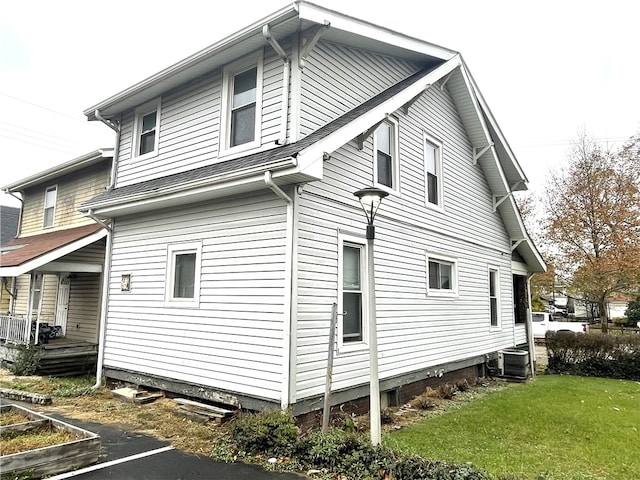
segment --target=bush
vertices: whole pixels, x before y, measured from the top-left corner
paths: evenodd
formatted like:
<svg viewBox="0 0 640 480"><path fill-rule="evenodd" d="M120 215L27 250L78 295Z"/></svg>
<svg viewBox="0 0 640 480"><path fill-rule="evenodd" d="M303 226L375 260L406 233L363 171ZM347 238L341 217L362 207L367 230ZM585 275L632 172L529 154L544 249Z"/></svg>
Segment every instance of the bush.
<svg viewBox="0 0 640 480"><path fill-rule="evenodd" d="M290 412L272 411L255 414L242 414L230 425L230 438L240 451L248 453L264 453L270 456L290 456L300 433Z"/></svg>
<svg viewBox="0 0 640 480"><path fill-rule="evenodd" d="M26 346L22 345L18 347L18 351L14 359L12 364L8 367L12 374L19 376L25 376L34 375L39 367L43 352L41 348L34 346Z"/></svg>
<svg viewBox="0 0 640 480"><path fill-rule="evenodd" d="M396 480L490 480L488 476L469 465L457 465L430 461L417 456L393 451L385 446L373 446L365 435L336 428L331 429L325 434L317 430L301 438L290 412L267 412L255 414L245 414L232 421L228 437L217 443L211 454L218 460L233 461L247 453L288 458L287 462L277 464L280 469L287 465L300 469L322 469L327 473L345 479L384 479L392 478Z"/></svg>
<svg viewBox="0 0 640 480"><path fill-rule="evenodd" d="M548 357L548 364L547 371L551 373L569 373L578 375L603 377L621 379L640 380L640 337L634 336L615 337L610 335L592 334L578 334L571 332L548 332L546 336L546 342Z"/></svg>

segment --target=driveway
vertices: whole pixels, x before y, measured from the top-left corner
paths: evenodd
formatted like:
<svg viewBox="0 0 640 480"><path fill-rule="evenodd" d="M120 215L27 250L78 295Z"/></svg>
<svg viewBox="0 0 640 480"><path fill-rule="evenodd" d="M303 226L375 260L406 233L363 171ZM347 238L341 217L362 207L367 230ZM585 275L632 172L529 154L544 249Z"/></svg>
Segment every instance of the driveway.
<svg viewBox="0 0 640 480"><path fill-rule="evenodd" d="M47 413L46 407L0 398L0 404L17 404L32 410L37 411L100 435L101 439L101 454L97 464L71 472L49 477L49 480L73 479L78 480L181 480L203 479L228 480L300 480L307 477L289 473L285 474L269 472L258 466L239 463L228 464L216 462L209 458L192 455L173 448L169 443L160 441L153 437L132 432L120 426L106 425L67 418L54 413Z"/></svg>

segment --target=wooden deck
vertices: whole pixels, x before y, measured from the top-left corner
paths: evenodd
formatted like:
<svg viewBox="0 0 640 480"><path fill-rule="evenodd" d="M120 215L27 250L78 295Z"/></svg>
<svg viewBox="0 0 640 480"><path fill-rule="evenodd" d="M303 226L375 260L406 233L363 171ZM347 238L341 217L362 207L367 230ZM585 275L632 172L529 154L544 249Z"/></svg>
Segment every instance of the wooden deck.
<svg viewBox="0 0 640 480"><path fill-rule="evenodd" d="M96 343L74 341L64 338L49 339L49 342L38 346L42 351L42 356L39 363L39 367L35 374L39 375L62 376L70 376L94 373L96 367L98 347ZM17 345L10 344L0 345L0 359L5 363L11 363L20 349Z"/></svg>

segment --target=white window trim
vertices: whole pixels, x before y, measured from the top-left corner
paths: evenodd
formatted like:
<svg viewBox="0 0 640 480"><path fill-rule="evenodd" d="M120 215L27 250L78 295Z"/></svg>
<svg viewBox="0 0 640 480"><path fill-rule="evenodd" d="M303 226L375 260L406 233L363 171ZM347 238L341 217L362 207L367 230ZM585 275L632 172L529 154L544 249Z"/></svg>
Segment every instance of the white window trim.
<svg viewBox="0 0 640 480"><path fill-rule="evenodd" d="M161 98L157 98L136 108L135 112L132 148L131 157L134 160L142 160L157 156L158 152L160 134L161 106ZM154 145L154 149L153 150L142 155L138 155L142 133L143 119L144 116L156 110L156 121Z"/></svg>
<svg viewBox="0 0 640 480"><path fill-rule="evenodd" d="M200 284L201 274L202 246L202 242L188 242L190 243L171 244L167 245L167 255L165 287L165 306L172 307L177 307L198 308L200 303ZM175 258L177 254L183 254L186 253L196 253L195 271L194 280L194 299L176 298L173 297L175 270Z"/></svg>
<svg viewBox="0 0 640 480"><path fill-rule="evenodd" d="M489 325L491 331L497 331L502 329L501 301L501 289L500 280L501 282L500 268L494 265L488 265L487 270L487 299L489 310ZM496 275L496 303L497 325L491 325L491 312L490 293L489 276L492 271L494 271Z"/></svg>
<svg viewBox="0 0 640 480"><path fill-rule="evenodd" d="M392 188L378 182L377 150L377 140L376 129L373 134L373 150L372 154L373 160L373 182L375 186L388 192L394 194L400 193L400 171L399 148L399 124L398 120L392 117L388 117L379 125L386 124L391 126L391 130L392 180Z"/></svg>
<svg viewBox="0 0 640 480"><path fill-rule="evenodd" d="M338 353L350 353L368 350L369 328L369 318L368 297L369 293L368 278L368 267L367 263L368 253L366 240L361 236L340 233L338 239L338 294L337 309L338 317L337 321L338 327ZM362 305L362 341L352 342L343 342L343 315L344 310L343 303L343 250L345 244L361 247L361 277Z"/></svg>
<svg viewBox="0 0 640 480"><path fill-rule="evenodd" d="M263 52L262 49L256 53L243 58L223 67L222 96L220 115L219 156L225 156L260 147L261 143L262 110L263 90ZM233 90L232 85L233 79L236 75L253 67L257 67L256 80L256 104L255 127L255 136L254 141L233 147L230 147L231 139L231 114Z"/></svg>
<svg viewBox="0 0 640 480"><path fill-rule="evenodd" d="M434 137L425 131L423 131L423 163L425 187L425 204L428 208L443 211L444 209L444 187L443 164L443 142ZM436 171L438 182L438 189L437 196L438 204L436 205L428 201L428 173L426 163L426 145L429 144L436 147Z"/></svg>
<svg viewBox="0 0 640 480"><path fill-rule="evenodd" d="M44 193L43 206L42 229L51 228L55 226L55 218L57 206L58 189L58 185L51 185L46 187ZM52 222L50 226L45 224L46 219L47 201L47 193L55 189L56 195L55 200L52 208L53 208Z"/></svg>
<svg viewBox="0 0 640 480"><path fill-rule="evenodd" d="M425 259L425 264L426 270L425 274L426 282L426 295L429 297L458 297L458 262L457 258L445 255L442 255L435 252L426 252ZM451 280L452 284L452 289L431 289L429 286L429 261L433 261L441 263L446 263L451 264L452 276Z"/></svg>

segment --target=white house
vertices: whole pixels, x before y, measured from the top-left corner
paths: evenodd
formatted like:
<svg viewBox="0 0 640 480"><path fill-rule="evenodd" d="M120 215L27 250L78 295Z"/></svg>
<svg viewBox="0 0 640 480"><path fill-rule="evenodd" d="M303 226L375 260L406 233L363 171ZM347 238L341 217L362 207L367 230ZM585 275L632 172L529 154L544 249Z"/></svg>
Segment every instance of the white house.
<svg viewBox="0 0 640 480"><path fill-rule="evenodd" d="M354 192L371 185L388 192L376 216L375 283L379 374L383 401L402 401L434 377L477 376L500 349L532 344L527 334L529 303L528 275L546 268L524 227L511 192L526 189L527 180L459 53L300 0L84 111L86 117L106 123L117 132L114 184L104 193L81 205L81 211L112 222L108 240L109 285L98 366L106 377L255 409L289 405L297 415L319 408L324 394L332 305L337 304L338 317L332 387L334 404L366 398L369 390L368 302L366 220Z"/></svg>

